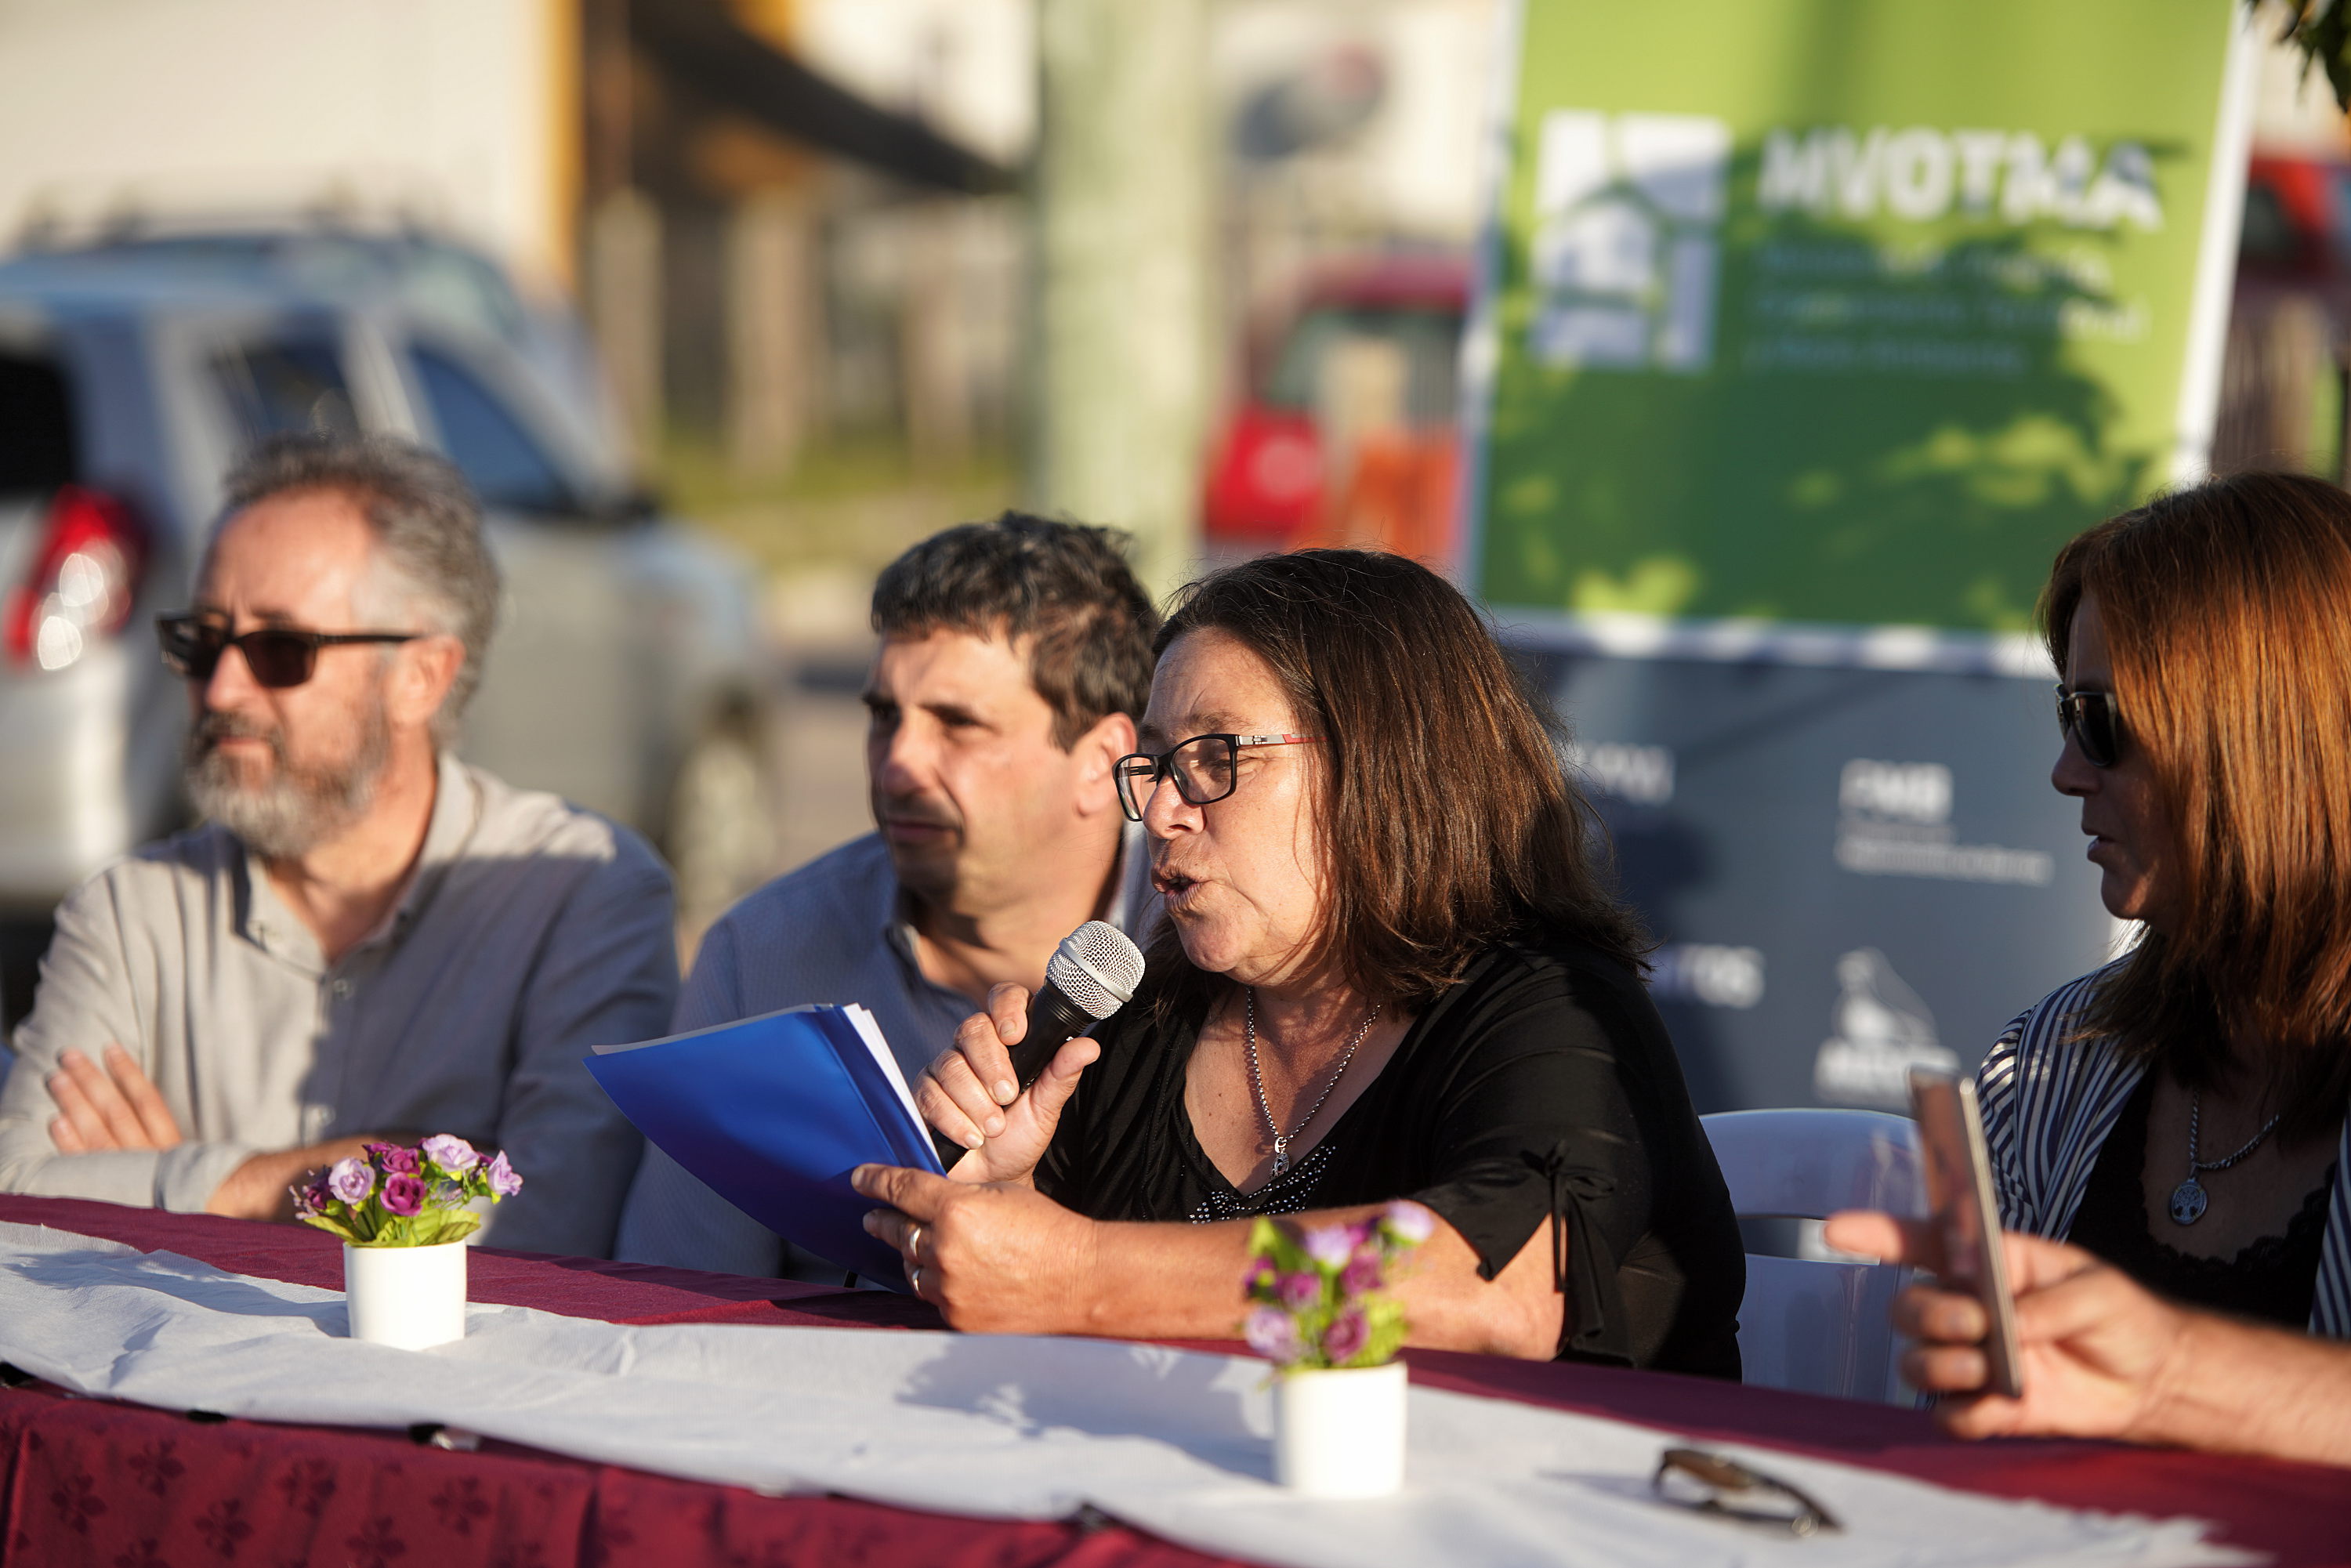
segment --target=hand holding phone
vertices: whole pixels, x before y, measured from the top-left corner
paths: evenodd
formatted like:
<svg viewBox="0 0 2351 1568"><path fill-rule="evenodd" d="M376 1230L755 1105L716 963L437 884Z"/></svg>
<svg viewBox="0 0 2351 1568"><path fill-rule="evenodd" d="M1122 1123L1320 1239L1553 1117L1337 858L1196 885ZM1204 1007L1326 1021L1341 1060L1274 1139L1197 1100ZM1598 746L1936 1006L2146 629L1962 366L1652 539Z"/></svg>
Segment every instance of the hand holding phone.
<svg viewBox="0 0 2351 1568"><path fill-rule="evenodd" d="M1971 1293L1985 1308L1991 1326L1982 1348L1988 1366L1985 1391L2022 1398L2021 1362L2012 1295L2006 1275L1989 1153L1972 1080L1940 1071L1914 1068L1910 1073L1911 1093L1922 1146L1931 1223L1940 1239L1943 1264L1938 1275L1946 1288Z"/></svg>

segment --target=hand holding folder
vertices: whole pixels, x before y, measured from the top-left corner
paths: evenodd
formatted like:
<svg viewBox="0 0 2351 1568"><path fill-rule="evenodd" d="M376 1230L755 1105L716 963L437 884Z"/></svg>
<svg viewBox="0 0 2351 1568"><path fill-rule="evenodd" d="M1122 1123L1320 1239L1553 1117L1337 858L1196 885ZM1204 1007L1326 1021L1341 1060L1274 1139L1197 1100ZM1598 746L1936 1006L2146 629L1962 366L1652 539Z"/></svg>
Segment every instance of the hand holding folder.
<svg viewBox="0 0 2351 1568"><path fill-rule="evenodd" d="M902 1260L894 1249L863 1231L862 1217L876 1206L850 1186L850 1173L862 1164L882 1164L946 1174L895 1061L871 1015L862 1006L798 1008L642 1044L600 1047L586 1066L623 1113L654 1145L724 1197L794 1245L893 1289L904 1290Z"/></svg>

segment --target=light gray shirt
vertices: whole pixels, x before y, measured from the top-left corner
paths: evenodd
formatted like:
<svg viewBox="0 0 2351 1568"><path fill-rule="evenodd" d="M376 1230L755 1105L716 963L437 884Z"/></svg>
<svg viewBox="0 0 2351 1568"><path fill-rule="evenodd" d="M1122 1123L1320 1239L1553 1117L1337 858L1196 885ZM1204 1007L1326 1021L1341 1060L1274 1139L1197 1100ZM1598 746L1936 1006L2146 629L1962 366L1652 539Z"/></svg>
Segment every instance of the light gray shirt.
<svg viewBox="0 0 2351 1568"><path fill-rule="evenodd" d="M62 903L32 1013L16 1032L18 1065L0 1085L0 1191L85 1197L193 1213L248 1155L371 1132L449 1133L507 1153L525 1188L491 1211L481 1239L505 1247L603 1257L643 1144L584 1069L590 1047L652 1038L666 1030L677 992L672 887L665 868L635 834L546 793L521 791L444 755L426 837L411 883L388 922L331 965L238 839L211 824L144 847L96 875ZM47 1129L57 1111L45 1085L65 1049L78 1048L97 1062L108 1043L120 1043L157 1086L186 1140L172 1150L59 1154Z"/></svg>
<svg viewBox="0 0 2351 1568"><path fill-rule="evenodd" d="M704 937L672 1029L682 1033L788 1008L814 1004L862 1004L872 1013L910 1085L977 1009L971 998L923 975L904 897L883 839L869 833L768 884L738 903ZM713 1191L658 1148L648 1147L623 1211L614 1256L624 1260L759 1276L840 1282L841 1269L798 1250ZM1137 831L1130 830L1123 845L1121 872L1107 920L1138 937L1159 904L1148 881L1148 856Z"/></svg>

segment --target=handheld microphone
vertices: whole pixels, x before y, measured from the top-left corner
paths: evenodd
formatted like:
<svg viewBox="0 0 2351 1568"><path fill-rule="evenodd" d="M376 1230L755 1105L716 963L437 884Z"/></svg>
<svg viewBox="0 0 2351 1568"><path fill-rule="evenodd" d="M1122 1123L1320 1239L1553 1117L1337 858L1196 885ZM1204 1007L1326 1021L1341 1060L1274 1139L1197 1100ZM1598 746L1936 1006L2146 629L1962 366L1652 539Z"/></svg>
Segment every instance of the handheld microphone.
<svg viewBox="0 0 2351 1568"><path fill-rule="evenodd" d="M1107 922L1090 921L1065 937L1048 964L1045 985L1029 1001L1027 1034L1009 1052L1016 1082L1022 1090L1031 1085L1063 1043L1089 1032L1130 1000L1144 974L1144 957L1133 941Z"/></svg>
<svg viewBox="0 0 2351 1568"><path fill-rule="evenodd" d="M1103 921L1090 921L1064 938L1047 966L1046 984L1029 998L1027 1034L1009 1051L1016 1083L1024 1090L1032 1084L1062 1044L1092 1030L1132 998L1146 967L1141 951L1126 936ZM968 1150L935 1132L934 1135L942 1163L950 1169Z"/></svg>

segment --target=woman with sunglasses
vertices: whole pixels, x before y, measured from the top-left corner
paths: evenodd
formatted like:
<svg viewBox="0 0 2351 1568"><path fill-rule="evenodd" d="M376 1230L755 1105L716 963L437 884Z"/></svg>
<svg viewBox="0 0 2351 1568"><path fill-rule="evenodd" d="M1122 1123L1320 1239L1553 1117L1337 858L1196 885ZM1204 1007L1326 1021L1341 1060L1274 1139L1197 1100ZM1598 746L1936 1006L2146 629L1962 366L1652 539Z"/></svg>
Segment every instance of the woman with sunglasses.
<svg viewBox="0 0 2351 1568"><path fill-rule="evenodd" d="M859 1189L886 1204L868 1224L905 1256L910 1282L960 1328L1216 1338L1238 1333L1249 1232L1258 1215L1311 1227L1355 1220L1407 1199L1432 1231L1400 1289L1413 1343L1545 1358L1564 1355L1735 1377L1743 1257L1729 1198L1640 977L1642 939L1593 865L1589 810L1562 772L1550 732L1468 601L1427 570L1395 556L1319 549L1250 561L1196 583L1164 628L1141 751L1117 764L1121 802L1146 829L1166 914L1141 992L1091 1039L1066 1044L1030 1088L1014 1083L1007 1048L1024 1033L1026 993L1002 986L921 1079L917 1101L938 1131L971 1149L947 1177L866 1166Z"/></svg>
<svg viewBox="0 0 2351 1568"><path fill-rule="evenodd" d="M2064 738L2052 783L2077 800L2106 909L2143 932L2125 956L2048 997L2011 1025L1983 1065L1979 1082L2008 1228L2081 1246L2163 1297L2337 1338L2351 1337L2351 1194L2343 1178L2351 1083L2351 495L2313 477L2247 473L2168 496L2084 533L2060 553L2042 603L2051 653L2064 680L2057 704Z"/></svg>

